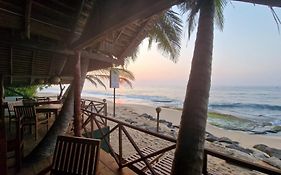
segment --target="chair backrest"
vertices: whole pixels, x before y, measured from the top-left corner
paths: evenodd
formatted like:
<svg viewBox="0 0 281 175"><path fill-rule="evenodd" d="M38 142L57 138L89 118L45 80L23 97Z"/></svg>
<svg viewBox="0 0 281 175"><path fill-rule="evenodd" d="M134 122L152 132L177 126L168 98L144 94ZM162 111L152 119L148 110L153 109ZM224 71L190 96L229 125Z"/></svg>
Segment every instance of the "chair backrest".
<svg viewBox="0 0 281 175"><path fill-rule="evenodd" d="M93 139L80 137L58 136L56 144L55 151L53 157L53 161L51 169L51 174L55 175L60 174L70 174L74 175L83 174L92 175L96 174L97 167L99 159L100 140Z"/></svg>
<svg viewBox="0 0 281 175"><path fill-rule="evenodd" d="M22 101L14 101L12 102L7 102L7 106L8 110L10 116L13 115L14 111L14 106L22 106L23 105Z"/></svg>
<svg viewBox="0 0 281 175"><path fill-rule="evenodd" d="M14 106L15 115L18 117L19 116L23 116L23 120L36 120L36 114L35 107L33 106Z"/></svg>

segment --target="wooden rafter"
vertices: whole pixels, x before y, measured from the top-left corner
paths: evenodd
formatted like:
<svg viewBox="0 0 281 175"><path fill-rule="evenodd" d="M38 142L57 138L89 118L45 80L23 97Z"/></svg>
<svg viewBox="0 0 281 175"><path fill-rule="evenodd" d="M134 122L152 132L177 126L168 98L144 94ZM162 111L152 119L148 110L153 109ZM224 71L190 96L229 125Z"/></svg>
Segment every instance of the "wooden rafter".
<svg viewBox="0 0 281 175"><path fill-rule="evenodd" d="M33 28L30 28L30 33L32 33L48 37L54 39L62 41L65 40L71 31L70 29L60 26L44 21L30 17L30 24ZM22 14L14 12L4 9L0 8L0 14L1 18L0 23L0 27L10 28L22 30L22 19L26 17ZM78 33L74 33L79 35L81 35Z"/></svg>
<svg viewBox="0 0 281 175"><path fill-rule="evenodd" d="M36 65L34 63L36 56L36 50L33 50L32 53L31 66L31 75L35 74L34 73L34 68ZM34 79L31 77L30 78L30 85L31 85Z"/></svg>
<svg viewBox="0 0 281 175"><path fill-rule="evenodd" d="M75 37L75 30L79 22L80 16L82 12L84 6L85 0L81 0L81 2L76 14L75 20L72 26L71 35L70 35L68 43L71 44L70 42L72 42L72 41Z"/></svg>
<svg viewBox="0 0 281 175"><path fill-rule="evenodd" d="M32 1L33 0L26 0L25 16L25 24L24 22L25 26L24 29L25 33L25 37L29 39L30 39L30 27L31 27L30 25L31 17Z"/></svg>
<svg viewBox="0 0 281 175"><path fill-rule="evenodd" d="M101 40L105 37L105 35L121 28L130 23L139 19L143 19L160 12L171 7L171 6L177 2L174 0L159 0L155 1L147 0L137 0L133 1L121 0L115 1L117 0L97 0L94 7L93 12L86 25L83 33L81 37L76 41L72 44L72 48L77 49L81 49Z"/></svg>
<svg viewBox="0 0 281 175"><path fill-rule="evenodd" d="M13 75L13 49L14 48L10 47L10 74ZM11 75L10 80L10 84L12 84L13 80Z"/></svg>

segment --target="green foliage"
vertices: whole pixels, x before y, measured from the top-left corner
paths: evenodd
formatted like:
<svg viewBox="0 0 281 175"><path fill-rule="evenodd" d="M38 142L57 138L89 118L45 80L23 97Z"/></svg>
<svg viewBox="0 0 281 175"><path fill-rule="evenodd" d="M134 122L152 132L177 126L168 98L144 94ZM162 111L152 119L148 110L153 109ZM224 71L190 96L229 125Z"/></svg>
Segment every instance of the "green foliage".
<svg viewBox="0 0 281 175"><path fill-rule="evenodd" d="M41 90L47 87L44 85L31 85L33 86L21 87L11 87L5 88L5 94L6 98L8 96L21 96L25 98L31 98L35 96L38 90Z"/></svg>

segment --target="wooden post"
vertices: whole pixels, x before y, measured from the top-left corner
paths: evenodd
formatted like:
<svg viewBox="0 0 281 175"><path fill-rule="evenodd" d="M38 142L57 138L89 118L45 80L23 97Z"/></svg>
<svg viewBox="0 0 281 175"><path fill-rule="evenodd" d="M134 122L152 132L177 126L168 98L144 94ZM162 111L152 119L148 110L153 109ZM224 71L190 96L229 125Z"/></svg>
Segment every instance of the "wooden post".
<svg viewBox="0 0 281 175"><path fill-rule="evenodd" d="M161 111L161 108L159 107L156 108L157 116L157 132L159 132L159 115Z"/></svg>
<svg viewBox="0 0 281 175"><path fill-rule="evenodd" d="M112 89L114 89L113 98L113 117L117 116L116 115L115 113L116 105L115 107L116 103L115 100L116 96L115 98L116 94L115 88Z"/></svg>
<svg viewBox="0 0 281 175"><path fill-rule="evenodd" d="M6 175L7 173L7 148L6 137L4 115L3 101L4 95L4 84L3 75L0 75L0 106L0 126L0 169L1 175Z"/></svg>
<svg viewBox="0 0 281 175"><path fill-rule="evenodd" d="M76 51L76 63L74 73L74 135L80 137L81 135L81 125L82 127L81 120L81 89L80 85L81 79L81 53L80 51Z"/></svg>

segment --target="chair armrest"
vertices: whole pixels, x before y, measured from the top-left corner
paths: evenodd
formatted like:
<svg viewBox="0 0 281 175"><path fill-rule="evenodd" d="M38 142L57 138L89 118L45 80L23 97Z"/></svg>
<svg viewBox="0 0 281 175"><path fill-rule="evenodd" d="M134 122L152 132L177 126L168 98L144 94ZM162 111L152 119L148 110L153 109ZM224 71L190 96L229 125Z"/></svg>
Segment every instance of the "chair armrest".
<svg viewBox="0 0 281 175"><path fill-rule="evenodd" d="M52 165L49 165L49 166L40 171L37 175L44 175L51 171L51 169Z"/></svg>

